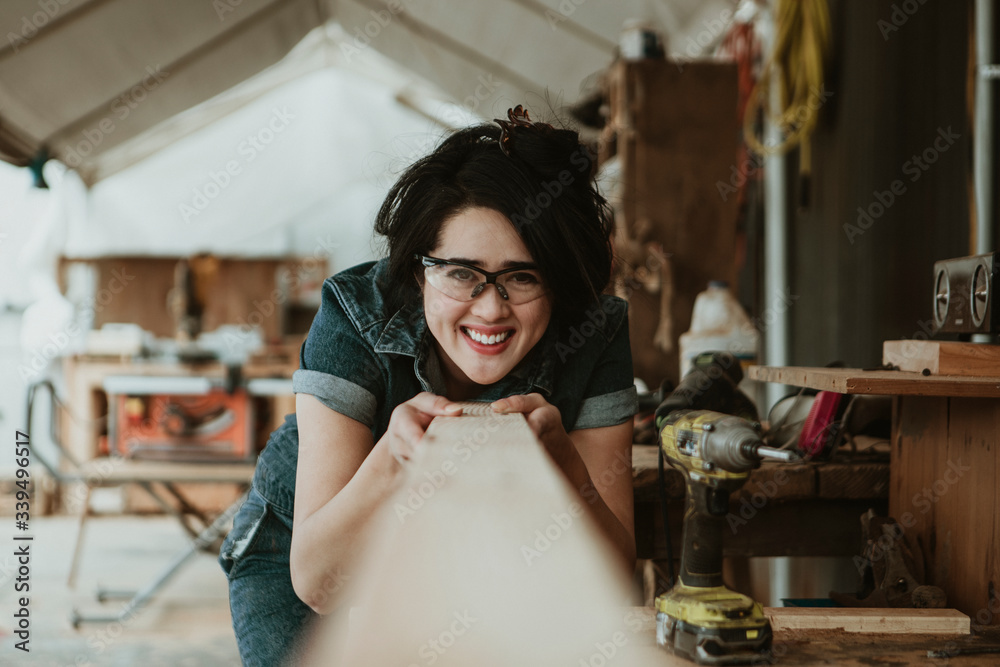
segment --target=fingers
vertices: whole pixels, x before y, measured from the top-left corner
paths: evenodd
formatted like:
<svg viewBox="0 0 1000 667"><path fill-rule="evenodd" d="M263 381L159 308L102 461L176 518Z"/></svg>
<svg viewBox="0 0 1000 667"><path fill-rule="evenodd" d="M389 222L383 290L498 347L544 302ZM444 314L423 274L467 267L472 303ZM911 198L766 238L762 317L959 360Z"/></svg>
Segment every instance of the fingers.
<svg viewBox="0 0 1000 667"><path fill-rule="evenodd" d="M418 445L431 421L437 416L455 416L461 414L462 407L446 398L426 392L421 393L400 405L393 411L387 431L389 449L395 459L403 466L418 456Z"/></svg>
<svg viewBox="0 0 1000 667"><path fill-rule="evenodd" d="M417 410L426 414L436 416L452 416L460 414L462 410L462 406L454 402L443 396L436 395L428 392L421 392L401 405L411 406Z"/></svg>
<svg viewBox="0 0 1000 667"><path fill-rule="evenodd" d="M542 407L550 405L540 393L532 393L531 394L517 395L510 396L499 400L491 404L492 409L497 413L503 414L514 413L528 413Z"/></svg>

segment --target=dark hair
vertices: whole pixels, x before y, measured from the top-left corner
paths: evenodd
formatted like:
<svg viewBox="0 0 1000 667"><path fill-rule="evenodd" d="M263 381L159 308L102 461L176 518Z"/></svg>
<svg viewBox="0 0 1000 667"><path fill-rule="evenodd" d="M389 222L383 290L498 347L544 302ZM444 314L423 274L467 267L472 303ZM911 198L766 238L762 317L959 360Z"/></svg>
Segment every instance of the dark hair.
<svg viewBox="0 0 1000 667"><path fill-rule="evenodd" d="M581 316L586 308L596 301L609 282L612 265L611 233L614 229L610 209L593 182L594 160L575 132L542 125L511 127L507 156L500 147L501 128L495 125L479 125L456 132L443 141L438 148L409 167L392 187L378 213L374 230L387 238L389 253L388 281L382 286L393 311L418 295L413 254L427 255L437 245L444 220L471 206L494 209L511 220L553 293L553 320L566 322Z"/></svg>

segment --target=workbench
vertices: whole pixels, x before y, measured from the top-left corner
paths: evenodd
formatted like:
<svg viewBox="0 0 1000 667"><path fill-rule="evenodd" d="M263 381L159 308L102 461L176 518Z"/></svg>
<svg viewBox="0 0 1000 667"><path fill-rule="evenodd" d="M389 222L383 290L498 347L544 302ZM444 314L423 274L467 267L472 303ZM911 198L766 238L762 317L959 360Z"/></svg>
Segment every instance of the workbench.
<svg viewBox="0 0 1000 667"><path fill-rule="evenodd" d="M889 467L886 461L844 459L826 462L813 461L793 464L766 462L752 472L744 487L731 498L724 538L724 555L731 557L850 556L858 553L861 543L860 515L872 507L881 514L886 511L889 486ZM636 444L633 448L633 474L637 552L639 558L665 559L666 549L658 492L657 446ZM675 559L680 557L685 485L681 473L667 466L665 477Z"/></svg>
<svg viewBox="0 0 1000 667"><path fill-rule="evenodd" d="M904 527L904 538L914 552L924 555L926 583L942 588L948 596L948 605L968 614L976 626L1000 625L1000 529L1000 377L967 377L932 375L901 371L757 366L749 368L750 379L843 393L888 395L893 397L888 513Z"/></svg>
<svg viewBox="0 0 1000 667"><path fill-rule="evenodd" d="M107 431L106 417L110 411L104 387L105 378L115 376L180 377L200 377L221 381L226 377L227 367L217 361L197 364L152 360L138 360L72 355L63 360L63 372L67 405L71 415L60 415L60 436L67 451L76 461L85 462L99 461L99 440ZM206 511L219 512L227 507L242 494L244 483L221 482L210 484L177 480L176 488ZM291 345L279 355L246 364L241 369L243 381L271 378L289 378L298 367L297 346ZM294 412L294 394L265 397L269 407L266 417L256 424L255 450L261 450L269 434L282 423L286 414ZM162 509L143 494L126 487L123 497L124 510L135 512L157 512ZM49 509L56 511L62 503L56 498Z"/></svg>

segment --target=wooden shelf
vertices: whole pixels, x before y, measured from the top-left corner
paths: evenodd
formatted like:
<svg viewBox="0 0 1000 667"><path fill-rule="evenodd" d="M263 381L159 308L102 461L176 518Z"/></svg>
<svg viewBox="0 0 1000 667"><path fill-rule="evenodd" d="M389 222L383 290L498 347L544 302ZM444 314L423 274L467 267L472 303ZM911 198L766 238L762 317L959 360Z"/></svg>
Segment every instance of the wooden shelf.
<svg viewBox="0 0 1000 667"><path fill-rule="evenodd" d="M969 377L934 375L925 376L914 372L833 368L751 366L748 370L748 377L753 380L778 383L848 394L904 395L954 397L1000 397L1000 377Z"/></svg>

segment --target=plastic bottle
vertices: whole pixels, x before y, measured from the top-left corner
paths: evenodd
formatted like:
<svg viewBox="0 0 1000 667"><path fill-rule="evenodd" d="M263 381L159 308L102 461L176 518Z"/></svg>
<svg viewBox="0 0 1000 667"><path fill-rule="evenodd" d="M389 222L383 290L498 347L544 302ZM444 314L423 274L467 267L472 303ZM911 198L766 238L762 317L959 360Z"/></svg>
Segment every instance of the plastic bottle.
<svg viewBox="0 0 1000 667"><path fill-rule="evenodd" d="M745 373L748 366L757 363L759 344L759 333L724 281L710 281L707 288L696 297L693 309L690 330L680 336L679 343L681 379L691 368L693 358L702 352L715 351L729 352L739 359ZM745 379L739 386L759 406L758 396L759 384Z"/></svg>

